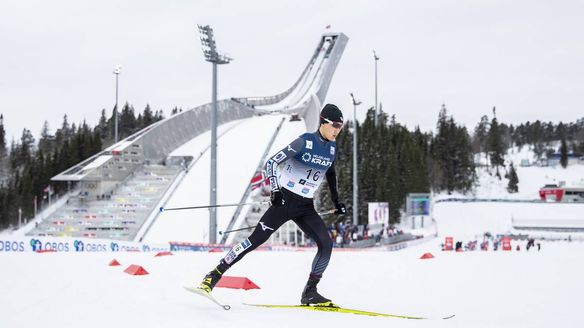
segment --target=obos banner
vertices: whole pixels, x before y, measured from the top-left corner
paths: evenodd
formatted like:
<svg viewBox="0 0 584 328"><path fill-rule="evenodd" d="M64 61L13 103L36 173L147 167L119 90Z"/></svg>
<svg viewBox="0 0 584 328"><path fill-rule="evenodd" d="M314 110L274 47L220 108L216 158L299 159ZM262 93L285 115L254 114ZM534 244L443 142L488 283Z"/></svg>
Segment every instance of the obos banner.
<svg viewBox="0 0 584 328"><path fill-rule="evenodd" d="M62 238L40 237L33 236L29 237L20 237L0 236L0 253L9 252L37 252L44 251L67 252L116 252L123 251L153 252L170 251L170 245L166 244L151 244L95 239L71 238Z"/></svg>

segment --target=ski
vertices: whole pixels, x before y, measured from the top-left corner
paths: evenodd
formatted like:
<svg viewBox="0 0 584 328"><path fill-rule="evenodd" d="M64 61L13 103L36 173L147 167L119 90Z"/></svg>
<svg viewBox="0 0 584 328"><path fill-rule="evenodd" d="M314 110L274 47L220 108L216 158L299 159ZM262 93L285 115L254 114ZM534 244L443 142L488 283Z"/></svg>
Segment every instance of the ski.
<svg viewBox="0 0 584 328"><path fill-rule="evenodd" d="M225 310L230 310L232 306L224 304L223 304L219 302L216 298L206 291L200 288L196 287L185 287L187 286L183 287L188 291L206 298L208 299L219 306Z"/></svg>
<svg viewBox="0 0 584 328"><path fill-rule="evenodd" d="M243 303L244 305L257 307L272 308L279 308L300 309L316 311L331 312L343 313L359 315L370 316L386 317L406 319L422 320L435 319L450 319L456 315L452 315L438 318L424 317L413 316L381 313L359 310L340 307L322 306L293 305L284 305L262 304L251 304Z"/></svg>

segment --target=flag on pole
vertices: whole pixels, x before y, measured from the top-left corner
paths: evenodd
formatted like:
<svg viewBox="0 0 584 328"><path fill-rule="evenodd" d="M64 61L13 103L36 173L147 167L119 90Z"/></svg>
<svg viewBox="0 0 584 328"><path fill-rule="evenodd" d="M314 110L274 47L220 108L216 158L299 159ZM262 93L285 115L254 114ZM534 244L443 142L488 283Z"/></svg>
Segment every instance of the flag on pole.
<svg viewBox="0 0 584 328"><path fill-rule="evenodd" d="M264 182L265 178L263 174L263 172L257 172L251 180L251 184L252 190L254 190L262 186L262 182Z"/></svg>
<svg viewBox="0 0 584 328"><path fill-rule="evenodd" d="M43 190L44 193L49 193L47 194L52 195L54 193L50 185L46 187Z"/></svg>

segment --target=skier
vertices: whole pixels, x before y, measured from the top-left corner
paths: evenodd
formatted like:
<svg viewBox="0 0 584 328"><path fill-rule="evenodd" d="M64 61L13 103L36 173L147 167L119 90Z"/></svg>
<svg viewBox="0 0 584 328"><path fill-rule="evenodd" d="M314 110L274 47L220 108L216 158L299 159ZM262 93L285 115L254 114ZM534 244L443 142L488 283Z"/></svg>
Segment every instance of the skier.
<svg viewBox="0 0 584 328"><path fill-rule="evenodd" d="M316 242L318 248L307 283L301 295L301 303L305 305L337 306L317 292L317 286L329 262L331 255L333 243L327 231L325 223L315 210L313 200L314 194L326 175L336 214L345 214L347 211L345 206L339 199L337 188L337 180L334 163L337 150L335 140L343 126L342 112L334 104L326 104L320 112L320 126L316 132L303 134L270 158L266 164L266 173L271 189L271 205L259 221L255 229L248 238L233 247L214 269L205 276L199 287L209 294L225 272L247 254L262 244L283 224L289 220L293 220L303 232Z"/></svg>

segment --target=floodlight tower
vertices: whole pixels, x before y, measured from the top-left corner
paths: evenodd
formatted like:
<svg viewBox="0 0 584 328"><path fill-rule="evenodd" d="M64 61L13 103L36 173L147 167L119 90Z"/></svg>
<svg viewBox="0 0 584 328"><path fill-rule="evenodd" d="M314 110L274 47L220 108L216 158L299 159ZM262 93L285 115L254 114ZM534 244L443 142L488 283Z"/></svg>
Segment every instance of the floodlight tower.
<svg viewBox="0 0 584 328"><path fill-rule="evenodd" d="M118 122L119 118L118 111L118 83L119 75L121 74L122 66L122 65L117 64L119 65L116 65L114 70L113 72L116 76L116 101L114 111L114 126L115 124L114 131L114 144L118 142Z"/></svg>
<svg viewBox="0 0 584 328"><path fill-rule="evenodd" d="M211 123L211 157L210 190L210 200L209 237L209 243L214 244L217 242L217 210L215 206L217 203L217 174L216 170L217 158L217 151L216 147L217 135L217 65L223 64L227 64L233 59L227 56L218 53L215 42L212 28L208 25L197 25L201 35L200 38L202 45L202 50L206 61L211 62L213 67L212 71L212 100Z"/></svg>
<svg viewBox="0 0 584 328"><path fill-rule="evenodd" d="M378 107L378 96L377 67L377 63L380 58L377 56L375 50L373 50L373 54L375 63L375 106L374 104L375 110L375 116L374 123L376 127L377 125L379 112Z"/></svg>
<svg viewBox="0 0 584 328"><path fill-rule="evenodd" d="M353 94L354 93L350 93L351 100L354 107L354 120L353 143L353 225L358 225L358 190L357 155L358 157L357 150L357 125L356 110L357 106L361 104L361 101L356 100Z"/></svg>

